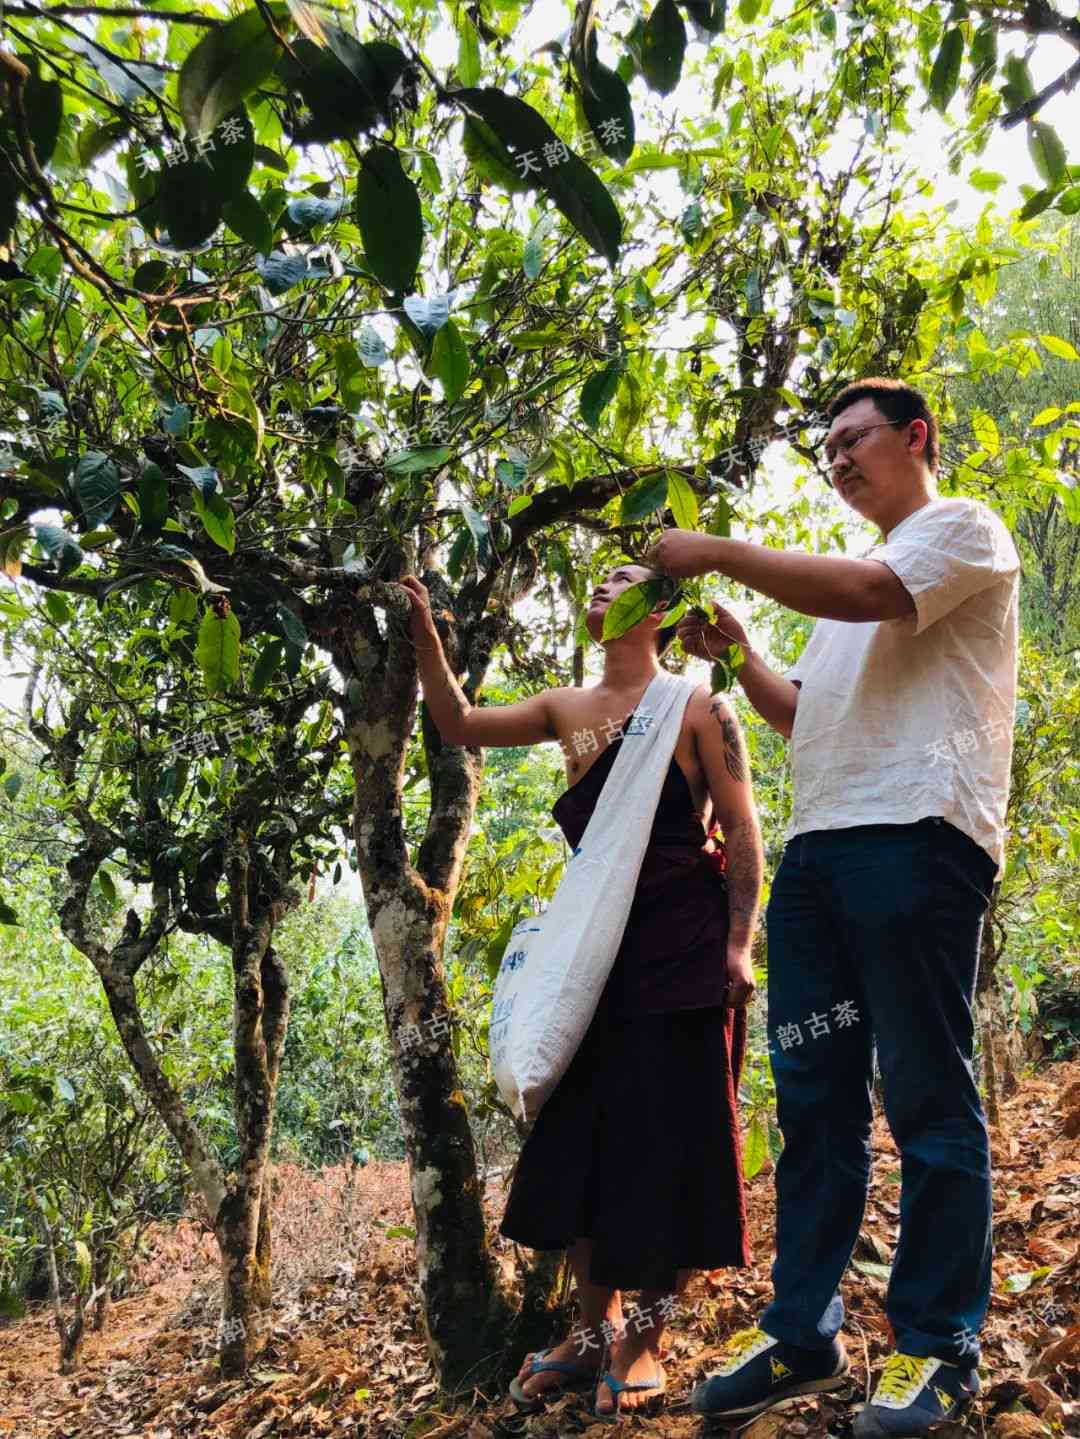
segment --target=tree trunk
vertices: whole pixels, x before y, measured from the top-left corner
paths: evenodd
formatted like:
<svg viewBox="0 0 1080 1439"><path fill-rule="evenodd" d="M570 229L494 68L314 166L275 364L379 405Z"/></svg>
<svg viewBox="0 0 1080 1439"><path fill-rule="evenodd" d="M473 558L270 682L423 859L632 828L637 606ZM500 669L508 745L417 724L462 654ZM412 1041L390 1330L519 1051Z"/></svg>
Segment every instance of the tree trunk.
<svg viewBox="0 0 1080 1439"><path fill-rule="evenodd" d="M445 980L440 951L449 914L445 897L427 887L417 874L403 874L397 886L371 883L370 867L361 859L370 923L382 980L385 1013L410 1176L417 1235L416 1250L426 1336L434 1364L446 1388L468 1381L479 1385L498 1366L508 1313L487 1241L473 1140L448 1028Z"/></svg>
<svg viewBox="0 0 1080 1439"><path fill-rule="evenodd" d="M482 763L479 753L443 744L430 725L425 730L431 799L427 829L414 867L407 849L402 814L402 787L407 749L416 712L417 680L414 654L396 613L387 614L387 640L360 614L349 652L340 661L348 674L351 656L377 649L384 658L376 668L368 660L358 671L363 693L345 725L354 779L354 828L359 868L380 975L416 1223L416 1254L426 1337L433 1364L445 1389L479 1385L499 1369L511 1312L487 1240L473 1138L451 1042L442 950L478 792ZM466 693L473 689L490 653L475 646Z"/></svg>
<svg viewBox="0 0 1080 1439"><path fill-rule="evenodd" d="M223 1377L236 1377L248 1368L253 1357L258 1311L255 1301L255 1257L258 1211L261 1195L244 1186L232 1187L219 1212L215 1233L221 1254L223 1286L221 1326L219 1333L219 1364Z"/></svg>
<svg viewBox="0 0 1080 1439"><path fill-rule="evenodd" d="M54 1231L39 1200L35 1188L31 1185L28 1189L30 1199L37 1216L43 1239L48 1278L49 1299L60 1344L59 1371L61 1375L70 1375L77 1370L85 1336L86 1311L100 1298L100 1291L92 1286L89 1300L80 1288L75 1294L75 1313L70 1324L65 1321L56 1252Z"/></svg>
<svg viewBox="0 0 1080 1439"><path fill-rule="evenodd" d="M88 933L85 910L86 894L99 862L92 846L69 861L70 891L62 910L64 933L91 960L99 973L117 1031L142 1086L181 1151L205 1203L221 1254L223 1281L223 1329L220 1361L222 1373L228 1378L246 1369L254 1350L257 1327L270 1304L271 1285L268 1157L278 1074L288 1021L288 981L285 969L270 943L274 927L300 897L284 885L280 876L253 864L242 823L235 821L230 835L228 860L234 981L235 1120L240 1153L238 1172L226 1178L149 1042L138 1004L134 974L151 949L110 952Z"/></svg>
<svg viewBox="0 0 1080 1439"><path fill-rule="evenodd" d="M982 1052L982 1071L986 1096L987 1117L993 1127L1000 1126L1000 1086L998 1078L993 1015L994 1003L998 993L998 952L994 942L993 924L1001 884L995 882L981 928L978 972L976 984L975 1008Z"/></svg>
<svg viewBox="0 0 1080 1439"><path fill-rule="evenodd" d="M557 1251L538 1251L525 1270L521 1308L515 1319L512 1330L514 1349L526 1352L536 1351L558 1341L566 1331L566 1292L569 1273L565 1254Z"/></svg>
<svg viewBox="0 0 1080 1439"><path fill-rule="evenodd" d="M1007 1025L1003 1025L1003 1058L1002 1095L1007 1098L1012 1097L1019 1090L1019 1081L1016 1070L1016 1047ZM1016 1043L1022 1045L1022 1036L1016 1035Z"/></svg>
<svg viewBox="0 0 1080 1439"><path fill-rule="evenodd" d="M243 1373L256 1352L258 1332L266 1320L271 1298L271 1253L269 1150L281 1053L283 1049L288 1015L287 975L270 942L275 925L298 896L288 891L267 895L264 887L273 880L253 866L244 828L237 823L229 839L228 864L231 910L233 921L235 1098L236 1130L240 1148L239 1170L214 1223L223 1263L223 1301L220 1367L225 1378Z"/></svg>
<svg viewBox="0 0 1080 1439"><path fill-rule="evenodd" d="M95 1332L103 1332L106 1325L112 1297L111 1255L108 1248L100 1248L94 1255L92 1275L93 1286L98 1295L93 1317L93 1328Z"/></svg>
<svg viewBox="0 0 1080 1439"><path fill-rule="evenodd" d="M81 1297L77 1304L76 1312L69 1324L65 1325L61 1319L60 1326L61 1349L59 1371L61 1375L70 1375L76 1372L79 1366L85 1334L85 1309Z"/></svg>
<svg viewBox="0 0 1080 1439"><path fill-rule="evenodd" d="M261 1194L256 1244L253 1285L253 1299L258 1309L265 1314L269 1313L272 1301L272 1227L271 1218L273 1183L269 1170L266 1174Z"/></svg>

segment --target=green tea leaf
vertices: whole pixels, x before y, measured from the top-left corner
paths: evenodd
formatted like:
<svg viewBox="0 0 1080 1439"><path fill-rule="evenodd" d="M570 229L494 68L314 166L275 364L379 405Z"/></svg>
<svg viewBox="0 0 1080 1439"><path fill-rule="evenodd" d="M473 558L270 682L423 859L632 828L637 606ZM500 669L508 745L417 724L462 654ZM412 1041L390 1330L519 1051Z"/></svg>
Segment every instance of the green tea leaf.
<svg viewBox="0 0 1080 1439"><path fill-rule="evenodd" d="M1015 110L1035 97L1035 87L1026 61L1017 56L1010 56L1004 62L1002 68L1005 82L1001 91L1003 105L1006 111Z"/></svg>
<svg viewBox="0 0 1080 1439"><path fill-rule="evenodd" d="M413 286L422 250L423 229L420 199L416 187L403 170L396 150L388 146L377 146L363 155L356 183L355 216L363 241L365 262L380 282L393 292L402 294Z"/></svg>
<svg viewBox="0 0 1080 1439"><path fill-rule="evenodd" d="M479 82L482 73L479 38L476 27L468 15L463 13L458 22L459 48L458 52L457 71L462 84L469 87L474 86Z"/></svg>
<svg viewBox="0 0 1080 1439"><path fill-rule="evenodd" d="M358 79L352 68L330 49L314 43L306 37L300 37L291 43L298 65L282 55L277 62L277 73L285 83L300 92L310 116L292 126L292 135L302 145L343 139L354 140L360 133L373 129L384 116L377 94L371 86ZM362 56L354 68L363 70L365 61ZM337 28L327 25L327 35ZM363 51L364 47L354 40L353 44Z"/></svg>
<svg viewBox="0 0 1080 1439"><path fill-rule="evenodd" d="M540 217L529 236L524 247L522 263L526 276L530 279L537 279L543 265L544 245L547 236L557 223L556 217L551 211Z"/></svg>
<svg viewBox="0 0 1080 1439"><path fill-rule="evenodd" d="M981 192L994 192L1006 181L1006 177L1001 173L975 168L970 173L968 177L969 183L977 190Z"/></svg>
<svg viewBox="0 0 1080 1439"><path fill-rule="evenodd" d="M221 617L212 609L208 609L204 615L199 627L195 658L210 693L217 693L236 683L239 679L240 627L236 616L230 611Z"/></svg>
<svg viewBox="0 0 1080 1439"><path fill-rule="evenodd" d="M699 26L710 34L722 33L726 23L727 0L681 0L684 9Z"/></svg>
<svg viewBox="0 0 1080 1439"><path fill-rule="evenodd" d="M1035 193L1028 198L1020 211L1020 220L1025 221L1032 219L1053 204L1058 193L1055 188L1048 188Z"/></svg>
<svg viewBox="0 0 1080 1439"><path fill-rule="evenodd" d="M477 116L465 115L462 139L464 152L473 167L482 178L510 193L521 193L531 188L529 181L521 176L514 164L513 155L488 124Z"/></svg>
<svg viewBox="0 0 1080 1439"><path fill-rule="evenodd" d="M971 420L974 437L978 445L990 455L996 455L1000 448L1000 438L996 423L987 412L975 410L972 414Z"/></svg>
<svg viewBox="0 0 1080 1439"><path fill-rule="evenodd" d="M446 462L452 452L449 447L431 445L389 452L384 463L387 470L399 474L417 473L436 468Z"/></svg>
<svg viewBox="0 0 1080 1439"><path fill-rule="evenodd" d="M76 1239L73 1246L75 1252L78 1283L78 1290L83 1291L89 1288L92 1270L92 1259L89 1248L83 1240Z"/></svg>
<svg viewBox="0 0 1080 1439"><path fill-rule="evenodd" d="M203 160L189 160L167 167L161 174L156 198L158 214L165 227L169 243L176 248L189 249L199 246L215 232L222 218L222 199L212 181L210 168Z"/></svg>
<svg viewBox="0 0 1080 1439"><path fill-rule="evenodd" d="M1028 134L1028 148L1040 177L1050 185L1056 185L1066 178L1067 170L1067 158L1065 148L1053 127L1043 122L1036 121L1029 123Z"/></svg>
<svg viewBox="0 0 1080 1439"><path fill-rule="evenodd" d="M670 628L679 622L688 611L689 605L685 599L679 598L670 604L659 627L661 629Z"/></svg>
<svg viewBox="0 0 1080 1439"><path fill-rule="evenodd" d="M724 653L711 664L710 675L710 690L711 694L725 693L732 688L734 681L734 673Z"/></svg>
<svg viewBox="0 0 1080 1439"><path fill-rule="evenodd" d="M624 589L605 611L601 641L605 642L619 637L647 616L665 597L666 585L662 577L636 583Z"/></svg>
<svg viewBox="0 0 1080 1439"><path fill-rule="evenodd" d="M646 22L642 43L643 72L649 87L661 94L668 94L679 84L686 44L686 32L685 25L673 0L659 0Z"/></svg>
<svg viewBox="0 0 1080 1439"><path fill-rule="evenodd" d="M205 501L196 495L195 508L207 534L213 542L231 554L235 548L235 516L230 505L222 494L212 494Z"/></svg>
<svg viewBox="0 0 1080 1439"><path fill-rule="evenodd" d="M180 464L176 467L183 473L189 477L201 497L205 500L214 494L218 486L218 471L212 466L205 465L191 466Z"/></svg>
<svg viewBox="0 0 1080 1439"><path fill-rule="evenodd" d="M306 646L308 638L307 632L303 622L286 604L280 602L275 606L275 611L287 643L301 649Z"/></svg>
<svg viewBox="0 0 1080 1439"><path fill-rule="evenodd" d="M27 120L27 126L40 167L44 169L50 162L59 137L63 111L63 93L58 80L43 80L34 72L25 81L23 92L23 103Z"/></svg>
<svg viewBox="0 0 1080 1439"><path fill-rule="evenodd" d="M931 102L942 115L946 110L957 89L964 50L964 35L960 26L954 26L945 32L931 71L928 89Z"/></svg>
<svg viewBox="0 0 1080 1439"><path fill-rule="evenodd" d="M693 530L697 528L699 519L699 507L696 494L684 477L677 472L668 470L667 474L668 484L667 499L677 526L683 529Z"/></svg>
<svg viewBox="0 0 1080 1439"><path fill-rule="evenodd" d="M1038 338L1043 347L1050 353L1059 358L1071 361L1080 360L1080 355L1071 343L1060 337L1048 334L1040 334Z"/></svg>
<svg viewBox="0 0 1080 1439"><path fill-rule="evenodd" d="M997 43L997 31L992 22L985 22L975 33L972 39L969 57L972 71L972 83L973 87L990 79L996 69L998 56Z"/></svg>
<svg viewBox="0 0 1080 1439"><path fill-rule="evenodd" d="M344 408L352 414L357 412L367 393L366 365L356 347L351 340L343 340L334 346L333 352L338 388Z"/></svg>
<svg viewBox="0 0 1080 1439"><path fill-rule="evenodd" d="M617 262L622 232L622 219L608 191L585 162L572 153L543 117L524 101L490 87L464 89L454 93L454 100L482 119L512 155L519 174L533 185L544 189L587 242L613 265Z"/></svg>
<svg viewBox="0 0 1080 1439"><path fill-rule="evenodd" d="M624 362L619 358L610 361L600 370L593 373L586 381L582 389L579 404L579 411L584 422L591 429L596 427L602 413L615 396L624 367Z"/></svg>
<svg viewBox="0 0 1080 1439"><path fill-rule="evenodd" d="M226 115L215 133L207 143L201 156L209 170L211 184L223 204L243 193L254 164L255 146L253 126L244 106L240 105Z"/></svg>
<svg viewBox="0 0 1080 1439"><path fill-rule="evenodd" d="M515 332L508 337L509 341L516 349L537 349L564 342L564 335L556 328L552 327L547 329L537 330L523 330Z"/></svg>
<svg viewBox="0 0 1080 1439"><path fill-rule="evenodd" d="M72 611L64 596L57 591L46 591L44 597L45 606L51 618L58 624L64 624L71 620Z"/></svg>
<svg viewBox="0 0 1080 1439"><path fill-rule="evenodd" d="M251 8L220 26L205 32L183 62L178 83L179 107L189 134L195 136L208 134L250 93L271 75L278 57L278 44L259 9ZM265 8L280 28L288 19L287 6L272 0Z"/></svg>
<svg viewBox="0 0 1080 1439"><path fill-rule="evenodd" d="M587 70L588 85L581 92L582 107L591 129L603 152L621 164L630 158L635 147L635 124L630 93L626 83L618 74L597 60Z"/></svg>
<svg viewBox="0 0 1080 1439"><path fill-rule="evenodd" d="M265 256L270 254L273 244L273 228L267 214L254 196L246 190L242 190L222 206L222 216L227 227L240 239L251 245Z"/></svg>
<svg viewBox="0 0 1080 1439"><path fill-rule="evenodd" d="M620 507L620 523L626 524L642 519L664 506L668 498L668 475L663 470L635 482L623 495Z"/></svg>
<svg viewBox="0 0 1080 1439"><path fill-rule="evenodd" d="M266 641L260 652L253 669L250 688L253 694L259 694L264 690L281 663L285 646L282 640L275 637Z"/></svg>
<svg viewBox="0 0 1080 1439"><path fill-rule="evenodd" d="M754 1114L746 1134L743 1153L743 1173L746 1180L752 1179L760 1170L768 1155L768 1143L766 1130L759 1115Z"/></svg>
<svg viewBox="0 0 1080 1439"><path fill-rule="evenodd" d="M88 168L102 155L123 139L131 130L131 121L123 119L116 119L93 125L81 131L79 135L78 146L79 159L84 166Z"/></svg>
<svg viewBox="0 0 1080 1439"><path fill-rule="evenodd" d="M102 452L89 451L78 460L73 479L73 487L88 525L95 529L108 521L114 513L121 489L121 481L118 471L109 456Z"/></svg>
<svg viewBox="0 0 1080 1439"><path fill-rule="evenodd" d="M168 516L168 483L165 474L155 462L147 462L139 481L139 523L146 538L154 538L160 533Z"/></svg>
<svg viewBox="0 0 1080 1439"><path fill-rule="evenodd" d="M487 565L490 559L491 551L491 541L490 528L486 517L467 504L462 504L461 511L473 539L479 564L483 567Z"/></svg>
<svg viewBox="0 0 1080 1439"><path fill-rule="evenodd" d="M453 320L448 320L436 334L433 344L430 365L431 371L442 383L446 398L450 402L457 400L466 388L470 372L470 361L466 344Z"/></svg>

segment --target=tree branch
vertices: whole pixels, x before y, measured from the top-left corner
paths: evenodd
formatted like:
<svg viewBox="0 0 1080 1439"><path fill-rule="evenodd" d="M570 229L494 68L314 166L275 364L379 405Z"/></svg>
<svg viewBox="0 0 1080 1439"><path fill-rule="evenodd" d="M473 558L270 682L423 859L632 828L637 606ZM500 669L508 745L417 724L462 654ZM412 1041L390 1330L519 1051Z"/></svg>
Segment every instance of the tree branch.
<svg viewBox="0 0 1080 1439"><path fill-rule="evenodd" d="M163 12L149 9L102 5L61 5L46 7L11 5L5 7L7 16L43 18L70 16L78 17L93 15L131 19L142 18L212 28L228 23L223 19L196 12Z"/></svg>
<svg viewBox="0 0 1080 1439"><path fill-rule="evenodd" d="M581 480L569 487L554 486L535 495L528 509L508 521L512 533L511 548L515 549L525 540L538 531L563 518L569 518L579 511L600 509L613 498L641 478L665 469L674 471L699 487L702 483L693 464L658 464L622 470Z"/></svg>
<svg viewBox="0 0 1080 1439"><path fill-rule="evenodd" d="M1022 121L1031 117L1050 99L1059 92L1071 92L1080 79L1080 58L1061 75L1028 101L1002 117L1000 123L1003 129L1013 128Z"/></svg>
<svg viewBox="0 0 1080 1439"><path fill-rule="evenodd" d="M98 582L65 577L53 574L37 565L22 563L21 574L43 588L81 594L91 597L100 602L104 585Z"/></svg>

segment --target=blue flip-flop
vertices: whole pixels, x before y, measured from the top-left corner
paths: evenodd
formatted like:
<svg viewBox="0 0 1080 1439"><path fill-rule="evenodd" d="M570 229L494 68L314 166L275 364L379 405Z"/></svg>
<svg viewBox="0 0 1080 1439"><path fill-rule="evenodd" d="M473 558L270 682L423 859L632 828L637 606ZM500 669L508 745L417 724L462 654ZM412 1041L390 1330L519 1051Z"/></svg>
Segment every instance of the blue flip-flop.
<svg viewBox="0 0 1080 1439"><path fill-rule="evenodd" d="M594 1399L593 1414L601 1422L612 1423L617 1422L620 1417L620 1394L625 1391L640 1391L654 1389L662 1391L655 1398L660 1399L665 1391L661 1387L661 1379L657 1377L648 1381L623 1381L616 1378L610 1372L604 1371L597 1380L597 1397L601 1384L606 1384L610 1389L615 1402L611 1412L599 1410ZM647 1405L640 1406L632 1412L639 1415L650 1413L658 1406L651 1400Z"/></svg>
<svg viewBox="0 0 1080 1439"><path fill-rule="evenodd" d="M556 1372L571 1376L571 1382L550 1388L537 1395L526 1394L517 1376L512 1380L509 1387L510 1396L519 1410L526 1412L536 1412L543 1408L547 1396L555 1397L564 1393L591 1387L596 1377L596 1368L564 1361L545 1361L554 1348L549 1348L534 1355L531 1360L528 1378L543 1372Z"/></svg>

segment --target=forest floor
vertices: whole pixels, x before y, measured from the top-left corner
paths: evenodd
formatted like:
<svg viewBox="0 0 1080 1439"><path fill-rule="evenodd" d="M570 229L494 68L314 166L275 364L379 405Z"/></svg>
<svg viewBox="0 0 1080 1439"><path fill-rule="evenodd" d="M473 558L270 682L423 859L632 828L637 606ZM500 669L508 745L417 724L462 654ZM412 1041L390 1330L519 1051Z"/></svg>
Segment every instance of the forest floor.
<svg viewBox="0 0 1080 1439"><path fill-rule="evenodd" d="M437 1393L420 1333L407 1173L402 1164L373 1163L365 1168L312 1175L292 1166L275 1166L275 1305L258 1357L244 1380L222 1381L213 1358L220 1288L212 1239L191 1220L157 1228L135 1292L112 1306L104 1333L89 1332L77 1374L58 1375L55 1322L44 1304L0 1330L0 1439L274 1439L278 1436L368 1436L372 1439L550 1439L594 1429L589 1439L602 1435L582 1396L565 1396L536 1416L520 1417L506 1398L490 1401L477 1392L451 1405ZM994 1131L995 1241L993 1300L982 1336L984 1393L965 1423L940 1426L935 1439L1080 1437L1080 1060L1043 1069L1003 1103L1000 1127ZM875 1165L864 1231L843 1288L848 1312L845 1335L855 1377L854 1398L793 1401L742 1430L740 1439L843 1439L890 1342L882 1305L898 1211L899 1157L881 1120L875 1124ZM767 1164L748 1186L755 1266L695 1275L666 1334L667 1407L658 1416L620 1421L649 1439L699 1439L703 1426L685 1402L728 1334L753 1322L767 1301L773 1233L772 1173ZM494 1231L505 1198L502 1178L489 1184L487 1202ZM496 1253L508 1276L516 1269L513 1246L496 1238Z"/></svg>

